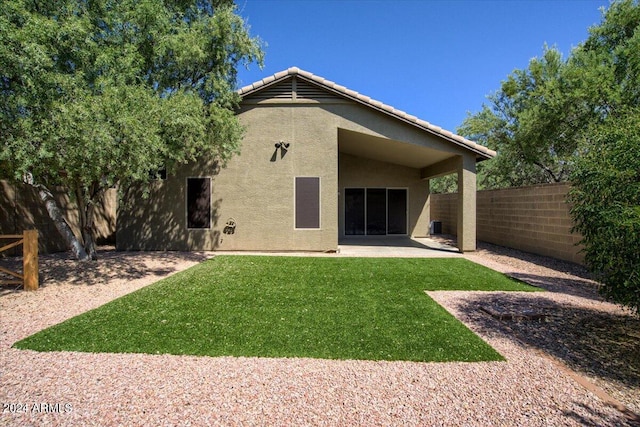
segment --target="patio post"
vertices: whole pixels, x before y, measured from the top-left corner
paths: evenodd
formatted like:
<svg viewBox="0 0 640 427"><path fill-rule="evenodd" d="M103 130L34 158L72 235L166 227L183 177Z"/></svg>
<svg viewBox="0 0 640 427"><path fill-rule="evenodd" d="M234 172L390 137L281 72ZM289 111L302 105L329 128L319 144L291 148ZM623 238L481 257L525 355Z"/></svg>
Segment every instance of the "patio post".
<svg viewBox="0 0 640 427"><path fill-rule="evenodd" d="M457 235L458 247L461 252L476 251L476 161L475 156L463 155L458 167L458 194Z"/></svg>

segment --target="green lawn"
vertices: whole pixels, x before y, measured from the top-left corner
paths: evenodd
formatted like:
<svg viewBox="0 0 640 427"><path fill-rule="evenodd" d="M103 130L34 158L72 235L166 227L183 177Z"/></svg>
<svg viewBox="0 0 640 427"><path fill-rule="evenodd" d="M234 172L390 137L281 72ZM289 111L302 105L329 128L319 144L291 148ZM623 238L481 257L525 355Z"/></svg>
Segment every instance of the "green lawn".
<svg viewBox="0 0 640 427"><path fill-rule="evenodd" d="M504 360L499 354L425 294L424 290L485 290L530 291L536 289L463 259L406 259L236 256L218 256L210 260L29 337L15 344L16 348L44 351L123 352L223 356L302 357L337 359L435 361L471 361Z"/></svg>

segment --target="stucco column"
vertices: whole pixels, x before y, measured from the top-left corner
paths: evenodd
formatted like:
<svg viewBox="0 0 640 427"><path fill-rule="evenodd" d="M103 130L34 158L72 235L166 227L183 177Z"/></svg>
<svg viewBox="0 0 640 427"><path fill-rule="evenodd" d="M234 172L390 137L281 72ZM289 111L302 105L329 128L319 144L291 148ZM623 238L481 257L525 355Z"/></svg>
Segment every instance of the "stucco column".
<svg viewBox="0 0 640 427"><path fill-rule="evenodd" d="M457 235L458 247L461 252L476 251L476 161L474 155L464 155L458 169L458 192L457 227Z"/></svg>

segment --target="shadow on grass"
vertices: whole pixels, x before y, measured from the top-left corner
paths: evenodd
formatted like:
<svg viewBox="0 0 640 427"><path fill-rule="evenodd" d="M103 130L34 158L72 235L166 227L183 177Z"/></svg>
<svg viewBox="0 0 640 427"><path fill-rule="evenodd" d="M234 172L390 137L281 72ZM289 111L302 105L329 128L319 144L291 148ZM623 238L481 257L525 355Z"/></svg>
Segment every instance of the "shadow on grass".
<svg viewBox="0 0 640 427"><path fill-rule="evenodd" d="M560 361L574 371L587 377L595 379L595 383L636 413L640 412L640 402L637 398L640 394L640 319L628 313L620 311L613 313L570 303L554 301L552 296L547 297L538 293L533 295L493 293L484 295L478 294L471 300L462 304L461 308L484 333L491 335L502 333L506 336L520 341L547 354ZM518 315L523 313L544 315L543 320L513 320L509 318L498 320L481 311L479 307L490 308L492 312Z"/></svg>
<svg viewBox="0 0 640 427"><path fill-rule="evenodd" d="M585 298L597 301L604 301L603 297L599 295L597 285L592 281L588 279L575 277L566 278L553 277L542 275L518 272L507 272L505 274L528 284L542 288L550 292L558 293Z"/></svg>
<svg viewBox="0 0 640 427"><path fill-rule="evenodd" d="M598 292L598 284L585 266L578 264L541 255L526 252L511 248L504 247L485 242L477 241L477 255L482 258L483 253L488 255L490 259L502 263L506 266L516 265L512 270L507 269L505 274L529 284L543 288L548 291L600 301L605 300ZM437 241L449 245L456 245L456 236L447 235L431 236ZM536 267L536 271L549 270L549 274L534 274L522 271L533 270L529 267Z"/></svg>
<svg viewBox="0 0 640 427"><path fill-rule="evenodd" d="M39 257L39 281L41 287L64 283L80 286L92 286L104 284L114 280L129 281L151 276L163 277L178 270L183 261L200 262L210 258L208 254L200 252L117 252L111 247L99 249L97 261L79 262L75 260L69 252L44 255ZM0 266L14 270L22 271L22 257L9 257L0 260ZM9 288L0 289L0 296L16 291L14 286L13 290Z"/></svg>

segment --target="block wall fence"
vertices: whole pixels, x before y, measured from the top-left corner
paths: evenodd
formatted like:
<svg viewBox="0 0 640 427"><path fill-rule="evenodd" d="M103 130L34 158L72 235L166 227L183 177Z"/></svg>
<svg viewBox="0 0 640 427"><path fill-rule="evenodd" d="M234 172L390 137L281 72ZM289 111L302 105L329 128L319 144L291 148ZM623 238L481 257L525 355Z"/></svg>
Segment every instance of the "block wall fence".
<svg viewBox="0 0 640 427"><path fill-rule="evenodd" d="M39 198L37 191L28 185L0 180L0 235L13 234L21 234L24 230L35 229L39 231L38 245L40 253L53 253L67 250L65 243L56 228ZM115 237L117 193L114 188L106 192L101 203L96 210L96 219L95 223L98 243L115 243ZM77 205L59 188L55 188L52 193L63 213L67 222L75 233L79 236L79 225Z"/></svg>
<svg viewBox="0 0 640 427"><path fill-rule="evenodd" d="M496 190L486 190L477 192L477 240L576 263L584 264L584 257L581 251L582 247L576 244L582 239L578 233L571 233L572 223L566 198L570 185L566 183L557 183ZM442 233L456 235L457 201L457 194L432 194L430 202L430 219L442 222Z"/></svg>

